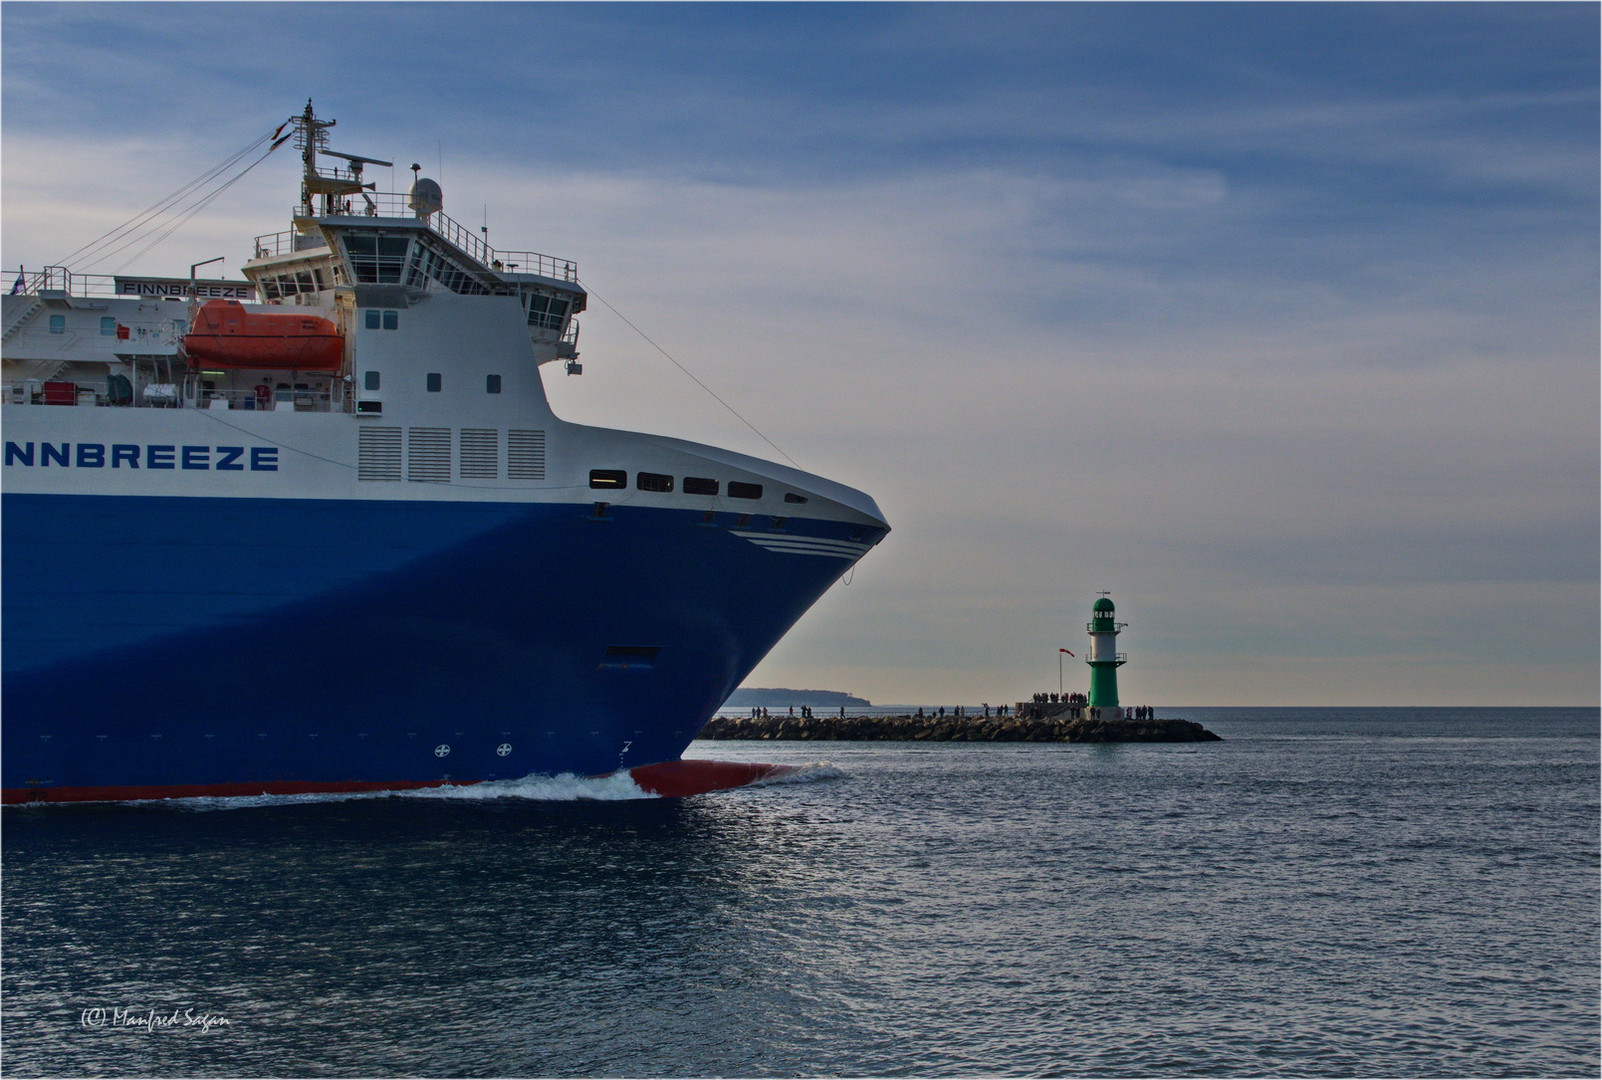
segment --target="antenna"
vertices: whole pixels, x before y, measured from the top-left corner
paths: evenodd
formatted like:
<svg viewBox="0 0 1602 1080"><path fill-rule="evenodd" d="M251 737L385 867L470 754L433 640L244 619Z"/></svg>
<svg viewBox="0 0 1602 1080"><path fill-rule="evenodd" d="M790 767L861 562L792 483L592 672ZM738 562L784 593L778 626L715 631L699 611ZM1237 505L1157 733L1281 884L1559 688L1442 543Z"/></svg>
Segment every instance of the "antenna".
<svg viewBox="0 0 1602 1080"><path fill-rule="evenodd" d="M326 155L342 158L354 166L365 164L372 164L389 167L394 163L388 161L326 149L319 150Z"/></svg>

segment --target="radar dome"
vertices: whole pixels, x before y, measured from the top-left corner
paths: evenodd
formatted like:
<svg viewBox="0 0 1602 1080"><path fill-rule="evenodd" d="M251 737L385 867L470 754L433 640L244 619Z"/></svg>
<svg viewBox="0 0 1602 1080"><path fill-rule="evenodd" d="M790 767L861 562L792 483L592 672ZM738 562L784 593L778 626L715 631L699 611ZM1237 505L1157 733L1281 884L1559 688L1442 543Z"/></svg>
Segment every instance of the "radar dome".
<svg viewBox="0 0 1602 1080"><path fill-rule="evenodd" d="M415 180L410 192L409 207L420 217L427 217L442 210L443 206L442 190L436 181L426 178L420 178Z"/></svg>

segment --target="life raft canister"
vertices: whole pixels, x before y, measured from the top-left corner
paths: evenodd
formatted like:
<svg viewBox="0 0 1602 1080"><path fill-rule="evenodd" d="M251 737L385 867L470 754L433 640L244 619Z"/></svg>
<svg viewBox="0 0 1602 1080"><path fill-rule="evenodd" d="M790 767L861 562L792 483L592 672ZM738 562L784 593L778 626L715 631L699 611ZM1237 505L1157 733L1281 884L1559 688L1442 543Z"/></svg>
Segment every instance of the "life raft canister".
<svg viewBox="0 0 1602 1080"><path fill-rule="evenodd" d="M183 339L184 349L194 364L227 369L289 369L313 371L338 371L343 359L343 339L332 320L307 314L247 312L239 301L216 298L199 307L193 326Z"/></svg>

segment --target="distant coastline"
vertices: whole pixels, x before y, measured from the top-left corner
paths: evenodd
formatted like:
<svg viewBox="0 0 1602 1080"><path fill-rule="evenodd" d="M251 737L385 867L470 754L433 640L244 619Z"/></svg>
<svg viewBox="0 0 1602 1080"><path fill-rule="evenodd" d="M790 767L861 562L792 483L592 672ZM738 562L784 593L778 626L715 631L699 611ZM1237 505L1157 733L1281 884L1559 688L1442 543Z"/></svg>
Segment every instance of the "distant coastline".
<svg viewBox="0 0 1602 1080"><path fill-rule="evenodd" d="M849 708L871 707L871 701L841 691L804 689L774 688L741 688L735 690L724 704L723 708L787 708L791 706L801 706L837 709L842 706Z"/></svg>

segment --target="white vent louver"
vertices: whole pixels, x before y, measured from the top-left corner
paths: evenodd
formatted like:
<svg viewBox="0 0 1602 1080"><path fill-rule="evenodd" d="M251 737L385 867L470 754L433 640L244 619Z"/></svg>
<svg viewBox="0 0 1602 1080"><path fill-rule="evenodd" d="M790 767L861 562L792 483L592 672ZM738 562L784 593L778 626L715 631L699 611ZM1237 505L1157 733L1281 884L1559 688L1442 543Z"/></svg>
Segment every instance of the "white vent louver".
<svg viewBox="0 0 1602 1080"><path fill-rule="evenodd" d="M402 433L399 427L364 427L359 432L358 478L362 481L400 481L402 477Z"/></svg>
<svg viewBox="0 0 1602 1080"><path fill-rule="evenodd" d="M407 430L407 480L419 482L449 483L451 479L451 428L414 427Z"/></svg>
<svg viewBox="0 0 1602 1080"><path fill-rule="evenodd" d="M460 433L459 476L463 479L497 479L499 475L499 432L493 429L462 429Z"/></svg>
<svg viewBox="0 0 1602 1080"><path fill-rule="evenodd" d="M544 480L545 476L545 431L513 430L508 432L508 476L512 479Z"/></svg>

